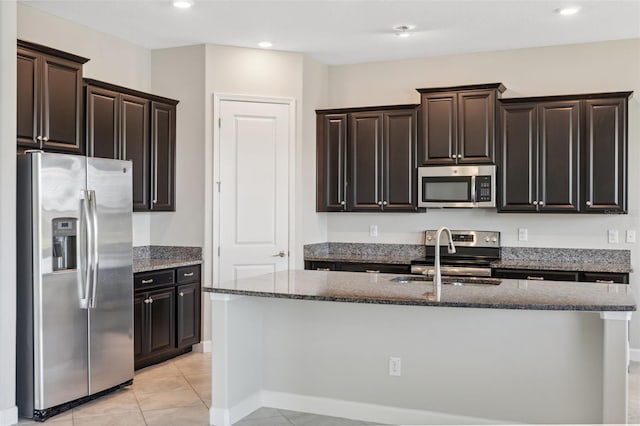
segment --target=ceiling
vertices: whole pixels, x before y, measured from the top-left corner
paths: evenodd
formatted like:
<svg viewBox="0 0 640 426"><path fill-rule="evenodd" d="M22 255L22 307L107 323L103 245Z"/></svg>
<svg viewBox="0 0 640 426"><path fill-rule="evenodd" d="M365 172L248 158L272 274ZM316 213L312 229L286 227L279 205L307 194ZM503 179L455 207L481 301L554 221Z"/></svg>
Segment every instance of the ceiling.
<svg viewBox="0 0 640 426"><path fill-rule="evenodd" d="M21 1L27 5L124 39L147 48L153 49L205 43L250 47L257 47L258 42L267 40L273 43L272 49L304 53L323 63L334 65L391 60L620 39L640 38L640 0L562 1L532 0L524 1L512 0L492 1L368 0L350 1L324 0L252 1L238 0L214 1L196 0L192 9L182 10L173 7L171 1L156 0L136 1L65 1L47 0L43 1ZM397 37L391 28L398 25L414 25L415 33L409 38ZM553 11L568 4L581 6L580 12L572 16L563 16Z"/></svg>

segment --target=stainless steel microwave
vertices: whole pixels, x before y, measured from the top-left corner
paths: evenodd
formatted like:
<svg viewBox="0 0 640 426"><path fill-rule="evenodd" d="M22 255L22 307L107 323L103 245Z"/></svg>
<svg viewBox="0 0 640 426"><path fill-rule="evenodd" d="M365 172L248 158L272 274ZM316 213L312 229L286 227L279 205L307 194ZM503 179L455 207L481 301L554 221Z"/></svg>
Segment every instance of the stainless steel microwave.
<svg viewBox="0 0 640 426"><path fill-rule="evenodd" d="M431 166L418 168L418 206L428 208L492 208L496 207L496 165L466 165L464 166Z"/></svg>

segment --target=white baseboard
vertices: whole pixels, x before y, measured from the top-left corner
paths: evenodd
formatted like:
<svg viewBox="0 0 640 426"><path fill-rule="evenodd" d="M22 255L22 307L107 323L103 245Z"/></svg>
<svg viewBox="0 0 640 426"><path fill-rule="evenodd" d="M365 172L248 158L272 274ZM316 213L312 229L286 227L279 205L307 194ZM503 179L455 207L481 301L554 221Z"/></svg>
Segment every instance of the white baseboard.
<svg viewBox="0 0 640 426"><path fill-rule="evenodd" d="M212 350L212 342L210 341L200 341L202 342L196 344L192 346L192 351L196 352L205 353L210 353Z"/></svg>
<svg viewBox="0 0 640 426"><path fill-rule="evenodd" d="M630 359L631 361L640 362L640 349L630 349Z"/></svg>
<svg viewBox="0 0 640 426"><path fill-rule="evenodd" d="M18 422L18 410L16 406L6 409L0 411L0 426L5 426L16 425Z"/></svg>
<svg viewBox="0 0 640 426"><path fill-rule="evenodd" d="M248 415L259 408L263 406L261 393L258 392L229 409L222 409L211 407L209 411L211 425L220 426L229 426Z"/></svg>
<svg viewBox="0 0 640 426"><path fill-rule="evenodd" d="M262 406L323 415L348 418L360 421L393 424L418 424L425 425L436 424L441 425L448 424L453 425L478 424L513 424L513 422L448 414L438 412L387 406L319 397L268 391L261 391Z"/></svg>

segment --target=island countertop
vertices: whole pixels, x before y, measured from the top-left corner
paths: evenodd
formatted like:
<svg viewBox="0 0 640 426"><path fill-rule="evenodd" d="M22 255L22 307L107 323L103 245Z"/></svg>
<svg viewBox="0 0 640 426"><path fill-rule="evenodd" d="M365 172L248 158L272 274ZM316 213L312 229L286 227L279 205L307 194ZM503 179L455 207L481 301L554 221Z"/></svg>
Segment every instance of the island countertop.
<svg viewBox="0 0 640 426"><path fill-rule="evenodd" d="M204 292L265 297L375 304L411 305L470 308L541 310L601 311L636 311L636 302L628 285L593 283L540 281L505 279L499 285L481 284L465 284L461 285L443 284L441 301L436 301L433 283L415 281L401 283L390 281L400 275L394 274L369 274L353 272L291 270L241 279L234 284L203 288ZM289 283L284 285L274 283Z"/></svg>

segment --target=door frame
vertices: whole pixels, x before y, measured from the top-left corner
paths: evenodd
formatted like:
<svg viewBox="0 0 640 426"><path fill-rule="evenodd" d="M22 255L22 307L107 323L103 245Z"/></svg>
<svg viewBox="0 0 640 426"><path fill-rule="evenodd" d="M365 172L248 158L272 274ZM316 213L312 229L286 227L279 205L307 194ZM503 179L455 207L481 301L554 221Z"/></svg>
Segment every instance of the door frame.
<svg viewBox="0 0 640 426"><path fill-rule="evenodd" d="M213 93L213 142L209 164L211 164L211 176L207 178L207 197L211 197L211 218L205 222L211 225L205 239L205 260L212 259L211 266L210 279L211 285L215 287L219 284L220 258L217 253L220 245L220 194L217 189L218 182L220 182L220 128L219 123L221 102L226 101L278 104L288 105L289 111L289 135L288 158L288 247L289 255L287 265L290 270L295 263L296 258L295 237L295 170L296 126L296 102L294 98L265 96L231 94L230 93ZM207 241L212 242L207 251Z"/></svg>

